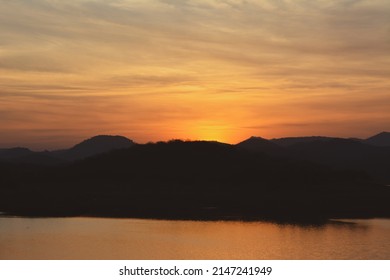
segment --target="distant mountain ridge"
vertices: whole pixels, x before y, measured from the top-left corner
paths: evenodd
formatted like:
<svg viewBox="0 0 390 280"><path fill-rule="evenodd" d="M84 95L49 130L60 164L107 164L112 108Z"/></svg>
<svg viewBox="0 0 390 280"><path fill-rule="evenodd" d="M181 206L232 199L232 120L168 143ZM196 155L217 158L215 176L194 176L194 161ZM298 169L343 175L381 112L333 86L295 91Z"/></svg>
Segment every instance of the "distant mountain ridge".
<svg viewBox="0 0 390 280"><path fill-rule="evenodd" d="M344 138L327 137L323 136L291 137L272 139L268 140L260 137L251 137L235 145L225 144L223 145L233 146L252 153L262 153L272 157L284 158L291 160L303 160L326 165L337 168L359 170L367 173L378 181L390 183L390 149L389 132L383 132L366 139ZM34 152L26 148L22 148L0 149L0 162L7 162L42 165L53 165L64 164L109 152L119 149L127 149L137 145L131 140L122 136L99 135L85 140L69 149L53 151L38 152Z"/></svg>
<svg viewBox="0 0 390 280"><path fill-rule="evenodd" d="M136 144L131 140L122 136L98 135L85 140L69 149L50 151L38 152L34 152L26 148L20 148L0 149L0 161L21 163L49 165L58 164L78 160L119 149L128 148Z"/></svg>
<svg viewBox="0 0 390 280"><path fill-rule="evenodd" d="M346 139L329 140L294 144L292 149L285 149L292 155L286 158L282 155L270 156L261 151L253 152L237 145L206 141L173 141L131 145L130 148L112 151L65 164L49 167L0 163L0 211L10 215L43 216L95 216L179 219L274 219L282 221L320 222L332 218L390 217L390 188L375 181L362 170L327 165L314 161L326 159L347 164L364 161L372 156L370 163L380 154L384 154L384 159L390 159L389 154L383 153L388 147L377 147ZM243 144L251 146L257 143L265 150L277 144L261 138L252 138ZM349 158L354 151L364 150L351 160Z"/></svg>
<svg viewBox="0 0 390 280"><path fill-rule="evenodd" d="M135 144L134 142L126 137L120 136L99 135L85 140L69 149L65 150L54 151L53 153L58 157L65 160L71 160L71 161L85 158L118 149L128 148Z"/></svg>
<svg viewBox="0 0 390 280"><path fill-rule="evenodd" d="M390 146L390 132L382 132L378 134L373 136L366 139L365 142L376 146Z"/></svg>
<svg viewBox="0 0 390 280"><path fill-rule="evenodd" d="M299 143L307 143L315 141L330 141L340 139L352 140L360 142L374 146L379 146L383 147L386 146L390 146L390 132L382 132L366 139L352 138L353 137L347 138L336 137L318 136L310 136L296 137L292 137L274 138L269 140L281 146L290 146Z"/></svg>
<svg viewBox="0 0 390 280"><path fill-rule="evenodd" d="M248 150L258 152L262 152L273 155L283 155L286 153L285 148L269 140L259 137L255 137L253 136L235 145L237 146L237 147Z"/></svg>
<svg viewBox="0 0 390 280"><path fill-rule="evenodd" d="M342 139L340 138L331 137L319 136L307 136L303 137L292 137L278 138L270 139L270 141L281 146L287 147L285 146L291 146L295 144L302 143L307 143L315 141L330 141L336 139Z"/></svg>
<svg viewBox="0 0 390 280"><path fill-rule="evenodd" d="M338 168L360 170L366 172L378 180L384 182L390 182L390 145L385 144L389 133L385 132L364 140L348 138L336 138L319 136L301 137L292 137L267 140L263 138L255 137L251 137L244 141L237 144L237 146L252 152L260 152L273 157L282 157L290 159L294 159L305 160ZM276 146L280 146L278 150Z"/></svg>
<svg viewBox="0 0 390 280"><path fill-rule="evenodd" d="M16 147L14 148L4 149L0 149L0 159L11 159L26 156L31 154L33 153L35 153L27 148L20 147Z"/></svg>

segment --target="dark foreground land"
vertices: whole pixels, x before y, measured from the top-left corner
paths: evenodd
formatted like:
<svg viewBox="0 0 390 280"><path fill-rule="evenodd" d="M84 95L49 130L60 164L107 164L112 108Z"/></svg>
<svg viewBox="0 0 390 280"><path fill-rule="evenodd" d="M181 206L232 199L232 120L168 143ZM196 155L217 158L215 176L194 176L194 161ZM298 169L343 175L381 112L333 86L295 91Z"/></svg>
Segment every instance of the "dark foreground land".
<svg viewBox="0 0 390 280"><path fill-rule="evenodd" d="M275 156L260 152L255 152L237 145L200 141L194 142L170 141L172 142L141 145L134 144L130 147L74 161L52 165L41 165L17 162L0 162L0 211L12 215L35 216L80 216L135 217L173 219L204 219L208 220L229 219L251 220L256 219L270 219L280 221L315 222L325 221L330 218L353 218L390 217L390 187L363 170L337 167L285 155Z"/></svg>

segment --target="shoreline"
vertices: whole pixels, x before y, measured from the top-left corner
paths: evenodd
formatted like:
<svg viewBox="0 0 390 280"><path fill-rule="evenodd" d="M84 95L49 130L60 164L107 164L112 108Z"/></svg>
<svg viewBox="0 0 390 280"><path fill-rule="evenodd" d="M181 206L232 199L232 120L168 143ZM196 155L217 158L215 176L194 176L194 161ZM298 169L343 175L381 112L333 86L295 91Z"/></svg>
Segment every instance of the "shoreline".
<svg viewBox="0 0 390 280"><path fill-rule="evenodd" d="M348 220L364 220L381 219L390 220L390 217L382 216L362 216L360 215L344 217L336 217L313 219L285 219L273 218L251 217L201 217L169 217L126 215L118 216L120 215L25 215L12 213L0 212L0 218L16 218L35 219L39 219L84 218L111 219L133 219L146 220L169 221L183 221L206 222L235 222L252 223L259 222L272 223L284 225L316 226L319 226L331 224L339 224L343 225L352 224L356 223ZM347 220L349 221L342 221Z"/></svg>

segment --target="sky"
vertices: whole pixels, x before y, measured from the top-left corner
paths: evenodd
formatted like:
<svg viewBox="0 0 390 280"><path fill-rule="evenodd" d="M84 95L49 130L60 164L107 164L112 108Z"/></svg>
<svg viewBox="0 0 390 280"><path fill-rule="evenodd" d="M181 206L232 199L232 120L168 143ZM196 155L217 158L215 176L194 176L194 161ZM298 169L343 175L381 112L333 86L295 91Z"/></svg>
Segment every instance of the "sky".
<svg viewBox="0 0 390 280"><path fill-rule="evenodd" d="M24 146L34 149L53 149L70 147L84 139L99 134L123 135L139 143L172 139L209 140L236 143L253 135L268 138L289 136L322 135L344 137L367 137L390 129L390 0L150 0L0 0L0 147Z"/></svg>

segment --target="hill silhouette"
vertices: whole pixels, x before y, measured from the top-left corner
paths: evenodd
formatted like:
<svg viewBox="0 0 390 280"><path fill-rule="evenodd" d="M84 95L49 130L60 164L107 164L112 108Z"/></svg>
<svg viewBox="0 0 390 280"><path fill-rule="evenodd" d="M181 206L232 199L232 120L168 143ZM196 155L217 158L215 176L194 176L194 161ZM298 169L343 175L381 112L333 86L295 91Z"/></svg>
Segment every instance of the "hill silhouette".
<svg viewBox="0 0 390 280"><path fill-rule="evenodd" d="M351 169L364 170L373 177L385 183L390 182L390 165L387 164L390 158L390 149L385 147L382 148L365 144L358 141L345 139L335 139L333 140L324 142L322 141L316 141L306 144L297 144L291 147L291 149L296 157L299 158L321 163L340 168L347 168Z"/></svg>
<svg viewBox="0 0 390 280"><path fill-rule="evenodd" d="M189 142L175 141L144 144L134 144L129 148L117 150L61 165L53 166L32 166L28 164L6 163L0 164L0 211L11 214L35 216L64 216L77 215L123 217L144 217L178 219L275 219L281 221L325 221L330 218L373 217L390 217L390 188L376 183L365 171L341 168L313 162L306 159L313 152L324 150L318 157L328 159L329 151L322 141L314 141L305 151L298 145L291 151L302 155L302 159L295 157L278 157L244 149L238 145L201 141ZM353 153L369 145L338 140L333 144L337 156L341 151L346 150L344 156L357 156ZM268 140L256 139L263 142Z"/></svg>
<svg viewBox="0 0 390 280"><path fill-rule="evenodd" d="M0 161L7 162L26 163L40 165L49 165L64 164L65 162L78 160L104 153L106 153L116 149L128 148L135 144L133 141L125 137L121 136L99 135L86 140L85 140L69 149L58 150L54 151L34 152L26 148L20 148L0 149Z"/></svg>
<svg viewBox="0 0 390 280"><path fill-rule="evenodd" d="M312 137L306 137L284 138L268 140L256 137L252 137L236 145L240 147L253 152L262 152L270 156L283 157L287 159L304 160L330 166L337 168L350 169L363 171L370 175L373 179L383 183L390 183L390 166L388 163L390 159L390 147L374 146L358 139L353 139L335 138L314 136Z"/></svg>
<svg viewBox="0 0 390 280"><path fill-rule="evenodd" d="M381 132L381 133L366 139L365 142L372 145L381 146L386 146L390 147L390 132Z"/></svg>
<svg viewBox="0 0 390 280"><path fill-rule="evenodd" d="M290 137L280 138L276 138L269 140L276 144L280 146L286 147L301 143L310 143L316 141L324 141L322 142L334 140L338 138L331 137L317 136L307 136L305 137Z"/></svg>
<svg viewBox="0 0 390 280"><path fill-rule="evenodd" d="M0 160L6 161L7 160L11 160L29 155L35 153L30 150L26 148L19 147L15 147L15 148L4 149L0 149Z"/></svg>
<svg viewBox="0 0 390 280"><path fill-rule="evenodd" d="M66 150L55 151L53 154L62 159L69 160L73 161L85 158L99 154L108 152L117 149L128 148L132 146L134 142L125 137L119 136L99 135L83 141L71 148Z"/></svg>
<svg viewBox="0 0 390 280"><path fill-rule="evenodd" d="M288 151L283 147L274 143L273 142L260 137L255 137L253 136L243 141L237 144L236 143L237 147L250 151L255 152L260 152L275 156L280 156L287 155Z"/></svg>

